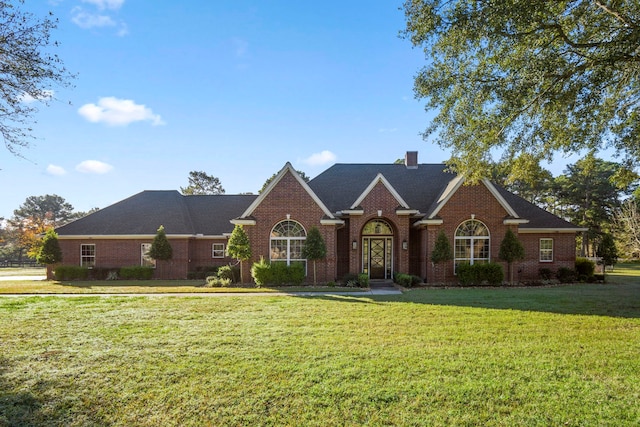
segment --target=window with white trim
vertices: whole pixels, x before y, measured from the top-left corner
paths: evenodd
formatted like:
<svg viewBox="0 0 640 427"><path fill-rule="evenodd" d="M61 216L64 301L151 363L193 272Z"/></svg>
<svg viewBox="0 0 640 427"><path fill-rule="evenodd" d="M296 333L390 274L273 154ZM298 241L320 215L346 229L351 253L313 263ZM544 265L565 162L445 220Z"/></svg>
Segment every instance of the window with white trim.
<svg viewBox="0 0 640 427"><path fill-rule="evenodd" d="M540 262L553 262L553 243L554 243L552 238L541 238L539 242L540 252L540 256L539 258Z"/></svg>
<svg viewBox="0 0 640 427"><path fill-rule="evenodd" d="M300 223L290 220L285 220L275 225L271 232L270 239L270 260L273 262L285 262L289 265L295 262L304 262L306 270L306 259L302 258L302 251L306 237L306 232Z"/></svg>
<svg viewBox="0 0 640 427"><path fill-rule="evenodd" d="M151 248L152 244L150 243L142 243L141 246L141 266L153 267L154 269L156 266L156 260L149 256L149 252Z"/></svg>
<svg viewBox="0 0 640 427"><path fill-rule="evenodd" d="M223 243L213 243L212 246L212 258L224 258L225 256L225 244Z"/></svg>
<svg viewBox="0 0 640 427"><path fill-rule="evenodd" d="M490 236L489 231L485 224L475 219L471 219L460 224L455 233L454 256L454 273L456 273L459 265L465 264L488 263L490 260Z"/></svg>
<svg viewBox="0 0 640 427"><path fill-rule="evenodd" d="M82 266L91 267L95 266L95 262L96 252L95 244L80 244L80 265Z"/></svg>

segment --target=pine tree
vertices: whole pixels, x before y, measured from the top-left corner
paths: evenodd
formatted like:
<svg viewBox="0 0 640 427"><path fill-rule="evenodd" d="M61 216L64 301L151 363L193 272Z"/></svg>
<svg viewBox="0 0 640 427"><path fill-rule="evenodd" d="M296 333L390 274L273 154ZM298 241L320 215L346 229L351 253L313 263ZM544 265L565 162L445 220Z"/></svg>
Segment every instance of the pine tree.
<svg viewBox="0 0 640 427"><path fill-rule="evenodd" d="M170 260L172 257L172 248L166 236L164 226L161 225L158 229L156 236L155 236L148 254L150 257L156 260Z"/></svg>
<svg viewBox="0 0 640 427"><path fill-rule="evenodd" d="M317 283L316 278L316 261L325 258L327 251L325 242L318 228L314 226L309 229L302 251L302 256L307 259L313 261L314 287Z"/></svg>

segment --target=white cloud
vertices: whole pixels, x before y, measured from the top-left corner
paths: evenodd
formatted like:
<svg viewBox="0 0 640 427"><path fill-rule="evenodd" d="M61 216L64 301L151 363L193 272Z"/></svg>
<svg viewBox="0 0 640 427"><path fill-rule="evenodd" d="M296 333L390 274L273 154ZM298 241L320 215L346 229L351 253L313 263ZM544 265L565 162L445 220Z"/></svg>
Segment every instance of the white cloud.
<svg viewBox="0 0 640 427"><path fill-rule="evenodd" d="M112 170L113 166L103 162L95 160L85 160L78 164L75 169L79 172L83 173L104 174Z"/></svg>
<svg viewBox="0 0 640 427"><path fill-rule="evenodd" d="M124 126L130 123L140 121L150 121L153 126L162 125L166 124L159 115L154 114L152 110L144 105L137 104L132 100L120 99L113 97L101 97L97 105L92 103L86 104L79 108L78 113L89 121L95 123L102 122L112 126Z"/></svg>
<svg viewBox="0 0 640 427"><path fill-rule="evenodd" d="M67 173L65 169L63 167L51 164L49 164L46 169L47 173L51 175L58 176L62 176L66 174Z"/></svg>
<svg viewBox="0 0 640 427"><path fill-rule="evenodd" d="M99 27L108 27L115 26L116 22L108 15L103 15L87 12L79 8L74 8L72 11L73 15L72 20L75 24L84 29Z"/></svg>
<svg viewBox="0 0 640 427"><path fill-rule="evenodd" d="M336 158L335 154L327 150L323 150L322 152L313 154L307 158L301 161L312 166L317 166L324 165L330 163L335 162Z"/></svg>
<svg viewBox="0 0 640 427"><path fill-rule="evenodd" d="M91 4L95 5L98 9L103 10L107 9L114 10L120 9L124 3L125 0L82 0L82 2Z"/></svg>
<svg viewBox="0 0 640 427"><path fill-rule="evenodd" d="M36 97L34 97L31 95L25 92L19 97L19 101L23 103L28 104L32 103L36 101L46 101L52 99L54 95L54 91L52 90L43 90L40 96Z"/></svg>

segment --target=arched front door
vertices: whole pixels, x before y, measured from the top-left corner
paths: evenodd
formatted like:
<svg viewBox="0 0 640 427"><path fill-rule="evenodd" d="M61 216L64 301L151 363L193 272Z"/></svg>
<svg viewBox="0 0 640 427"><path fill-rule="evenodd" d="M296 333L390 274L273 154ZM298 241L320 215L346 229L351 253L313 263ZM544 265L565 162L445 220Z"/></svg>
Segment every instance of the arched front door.
<svg viewBox="0 0 640 427"><path fill-rule="evenodd" d="M375 219L367 223L363 229L362 235L363 261L363 272L369 275L370 279L388 279L392 278L393 270L393 231L390 225L385 221L379 219Z"/></svg>

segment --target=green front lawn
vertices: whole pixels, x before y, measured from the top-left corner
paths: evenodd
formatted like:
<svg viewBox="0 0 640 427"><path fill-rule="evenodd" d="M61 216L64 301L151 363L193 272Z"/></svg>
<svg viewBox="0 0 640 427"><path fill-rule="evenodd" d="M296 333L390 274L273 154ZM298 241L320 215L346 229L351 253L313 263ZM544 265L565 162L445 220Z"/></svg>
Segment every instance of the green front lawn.
<svg viewBox="0 0 640 427"><path fill-rule="evenodd" d="M549 288L473 289L423 289L386 297L325 296L321 297L130 297L36 297L0 298L0 425L140 425L144 426L257 425L374 425L635 426L640 424L640 284L635 277L622 284L564 286Z"/></svg>

